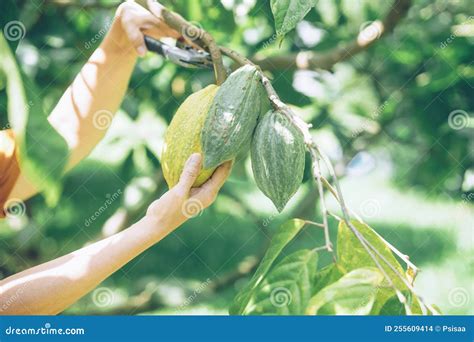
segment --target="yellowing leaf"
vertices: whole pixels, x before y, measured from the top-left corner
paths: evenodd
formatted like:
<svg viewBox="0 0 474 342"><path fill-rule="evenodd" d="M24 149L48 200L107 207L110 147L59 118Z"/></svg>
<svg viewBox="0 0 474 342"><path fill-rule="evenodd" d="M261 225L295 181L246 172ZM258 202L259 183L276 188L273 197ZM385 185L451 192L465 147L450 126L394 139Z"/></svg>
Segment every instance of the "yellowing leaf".
<svg viewBox="0 0 474 342"><path fill-rule="evenodd" d="M337 251L338 265L347 272L363 267L378 267L355 235L349 228L344 221L340 221L338 230L337 245ZM370 226L354 220L350 222L360 233L392 266L400 274L405 278L405 272L400 264L394 256L389 248ZM384 286L379 289L376 302L373 308L373 314L377 314L388 299L395 294L394 290L388 286L389 282L384 279ZM401 291L408 291L407 287L401 278L374 252L372 253L390 278L396 288ZM412 311L417 313L419 310L418 300L415 297L413 304Z"/></svg>
<svg viewBox="0 0 474 342"><path fill-rule="evenodd" d="M345 275L336 282L325 287L310 299L306 313L311 315L320 314L353 315L368 315L371 311L374 304L378 289L381 285L383 281L383 275L376 268L361 268L352 271Z"/></svg>

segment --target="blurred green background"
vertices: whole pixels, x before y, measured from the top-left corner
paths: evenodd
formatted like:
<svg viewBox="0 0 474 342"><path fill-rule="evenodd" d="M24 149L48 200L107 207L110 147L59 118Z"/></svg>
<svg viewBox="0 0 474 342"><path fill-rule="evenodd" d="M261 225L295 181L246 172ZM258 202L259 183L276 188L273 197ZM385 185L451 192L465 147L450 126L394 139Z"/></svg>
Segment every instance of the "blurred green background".
<svg viewBox="0 0 474 342"><path fill-rule="evenodd" d="M427 301L437 304L445 314L473 314L474 135L472 115L474 107L474 24L472 3L468 0L414 0L406 18L368 50L334 66L332 71L280 69L269 74L283 101L295 106L296 112L313 125L312 134L335 164L349 206L422 269L415 284ZM0 221L0 279L79 248L86 244L123 228L144 214L147 204L167 189L160 175L160 152L166 127L180 103L191 93L214 81L211 71L185 69L164 61L156 55L149 54L138 62L125 99L105 138L89 157L66 176L62 198L56 207L48 208L40 195L26 202L27 215L17 219ZM214 205L118 271L95 290L67 310L66 314L226 314L231 299L247 280L276 227L287 218L296 216L319 222L319 202L316 187L309 179L309 168L303 186L282 214L277 214L270 201L259 192L254 182L248 157L243 155ZM354 38L366 24L384 16L393 2L353 0L320 0L299 25L283 39L274 39L273 18L268 1L244 0L170 0L163 3L210 32L216 40L248 56L283 56L303 50L328 51ZM118 1L51 1L17 1L26 34L16 52L24 71L39 85L45 109L49 112L100 41L112 18ZM291 247L323 245L322 231L308 227ZM97 220L91 223L86 220L109 201ZM338 214L338 207L328 194L329 208ZM336 220L331 220L331 237L335 242ZM2 120L7 110L1 101ZM321 256L322 264L330 262L329 257Z"/></svg>

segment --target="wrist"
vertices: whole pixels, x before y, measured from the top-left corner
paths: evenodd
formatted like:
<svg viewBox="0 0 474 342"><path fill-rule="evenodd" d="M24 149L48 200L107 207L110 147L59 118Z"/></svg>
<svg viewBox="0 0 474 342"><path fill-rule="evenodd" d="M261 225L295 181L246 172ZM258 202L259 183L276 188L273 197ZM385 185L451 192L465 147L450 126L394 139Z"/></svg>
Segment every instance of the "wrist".
<svg viewBox="0 0 474 342"><path fill-rule="evenodd" d="M146 227L148 236L152 237L153 243L156 243L165 237L170 233L176 228L169 222L161 218L154 215L147 214L141 219Z"/></svg>
<svg viewBox="0 0 474 342"><path fill-rule="evenodd" d="M120 54L123 55L129 55L129 56L137 59L138 55L133 45L129 39L123 27L121 20L121 11L119 7L114 18L109 30L103 42L105 48Z"/></svg>

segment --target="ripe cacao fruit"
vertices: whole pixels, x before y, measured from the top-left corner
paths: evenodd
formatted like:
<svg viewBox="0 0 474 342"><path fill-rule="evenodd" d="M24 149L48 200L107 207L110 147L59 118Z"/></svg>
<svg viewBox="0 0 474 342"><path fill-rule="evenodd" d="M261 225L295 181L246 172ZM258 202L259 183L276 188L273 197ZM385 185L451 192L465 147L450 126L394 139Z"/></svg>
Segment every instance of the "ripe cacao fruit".
<svg viewBox="0 0 474 342"><path fill-rule="evenodd" d="M180 106L174 116L166 132L164 142L161 162L164 177L167 183L170 188L177 184L184 167L185 163L191 154L196 153L202 153L201 142L201 135L203 126L211 105L219 87L215 85L210 85L205 88L189 96ZM193 186L199 186L205 182L212 174L215 168L203 168L197 178Z"/></svg>
<svg viewBox="0 0 474 342"><path fill-rule="evenodd" d="M259 188L267 197L271 199L278 211L281 212L289 200L297 191L302 181L303 177L305 161L305 149L303 136L300 131L296 129L286 116L277 111L269 111L263 117L258 124L253 137L251 149L251 160L254 177Z"/></svg>
<svg viewBox="0 0 474 342"><path fill-rule="evenodd" d="M257 123L265 97L262 96L263 88L260 77L256 68L250 65L246 65L233 72L218 90L205 122L202 135L202 146L204 154L204 167L209 168L215 167L228 160L233 159L250 140Z"/></svg>

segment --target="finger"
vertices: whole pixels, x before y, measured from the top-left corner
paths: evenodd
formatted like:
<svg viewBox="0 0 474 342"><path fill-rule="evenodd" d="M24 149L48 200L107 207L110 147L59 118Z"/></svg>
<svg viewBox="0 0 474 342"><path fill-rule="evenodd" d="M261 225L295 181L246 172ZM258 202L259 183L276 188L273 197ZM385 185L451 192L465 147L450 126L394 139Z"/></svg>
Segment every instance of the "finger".
<svg viewBox="0 0 474 342"><path fill-rule="evenodd" d="M159 21L159 24L151 27L147 25L145 28L144 33L145 34L152 37L156 39L160 39L164 37L170 37L176 39L180 38L180 34L167 26L163 23Z"/></svg>
<svg viewBox="0 0 474 342"><path fill-rule="evenodd" d="M161 21L159 27L162 33L162 36L169 37L176 39L179 39L182 35L177 31L173 29L169 26L163 21Z"/></svg>
<svg viewBox="0 0 474 342"><path fill-rule="evenodd" d="M223 164L217 168L214 172L212 176L201 188L205 189L207 191L211 191L217 193L218 190L222 187L229 175L231 171L233 163L233 161L228 161Z"/></svg>
<svg viewBox="0 0 474 342"><path fill-rule="evenodd" d="M161 19L155 16L148 12L146 12L141 19L142 23L143 23L142 27L147 27L151 28L160 26L161 25L162 25Z"/></svg>
<svg viewBox="0 0 474 342"><path fill-rule="evenodd" d="M123 25L124 28L128 38L137 51L138 55L143 56L145 55L147 50L145 45L144 38L142 33L138 28L137 26L129 24L127 25Z"/></svg>
<svg viewBox="0 0 474 342"><path fill-rule="evenodd" d="M148 9L149 9L151 13L153 13L156 17L161 18L162 16L162 11L164 8L164 6L159 3L159 2L151 0L147 0Z"/></svg>
<svg viewBox="0 0 474 342"><path fill-rule="evenodd" d="M178 187L183 191L188 192L194 183L198 175L201 168L201 155L198 153L194 153L187 160L182 173L179 180Z"/></svg>
<svg viewBox="0 0 474 342"><path fill-rule="evenodd" d="M173 29L166 24L163 19L162 12L165 8L165 7L158 2L156 1L151 0L147 0L148 7L150 11L153 15L159 19L159 23L158 28L160 31L160 36L164 36L173 38L177 39L181 37L181 34L177 31Z"/></svg>

